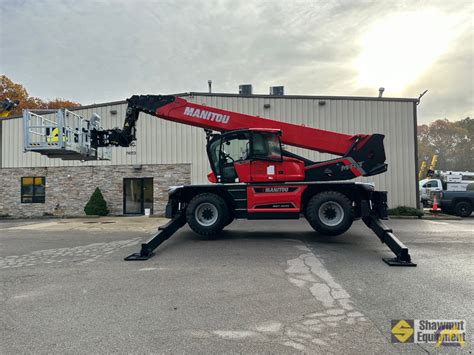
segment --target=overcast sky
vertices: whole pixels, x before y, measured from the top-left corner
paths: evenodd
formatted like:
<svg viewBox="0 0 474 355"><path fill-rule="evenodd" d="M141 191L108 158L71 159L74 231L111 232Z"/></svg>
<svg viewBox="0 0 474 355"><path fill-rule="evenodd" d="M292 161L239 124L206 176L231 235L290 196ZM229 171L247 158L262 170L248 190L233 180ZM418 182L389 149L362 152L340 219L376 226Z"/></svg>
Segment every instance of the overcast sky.
<svg viewBox="0 0 474 355"><path fill-rule="evenodd" d="M376 96L380 86L386 87L385 96L400 97L417 97L425 88L429 90L419 107L419 122L425 123L440 118L458 120L473 115L474 79L473 3L469 1L343 1L248 1L138 1L0 0L0 72L26 87L31 95L47 99L61 97L87 104L121 100L133 94L162 94L192 91L207 91L207 80L212 79L214 92L237 92L239 83L252 83L255 93L267 94L269 85L285 85L285 94L321 95Z"/></svg>

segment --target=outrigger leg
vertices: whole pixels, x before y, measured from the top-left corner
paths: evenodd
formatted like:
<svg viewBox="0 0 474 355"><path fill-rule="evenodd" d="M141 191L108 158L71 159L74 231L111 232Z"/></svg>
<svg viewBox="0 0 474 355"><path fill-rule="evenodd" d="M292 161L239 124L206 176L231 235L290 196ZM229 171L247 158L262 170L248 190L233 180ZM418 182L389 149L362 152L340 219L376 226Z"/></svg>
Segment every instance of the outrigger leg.
<svg viewBox="0 0 474 355"><path fill-rule="evenodd" d="M140 252L129 255L123 259L127 261L142 260L147 260L155 255L154 250L165 241L171 237L178 229L185 225L186 221L185 217L183 212L180 212L170 221L166 224L158 228L158 233L154 236L147 242L142 244Z"/></svg>
<svg viewBox="0 0 474 355"><path fill-rule="evenodd" d="M393 233L392 229L388 228L376 215L372 214L362 218L364 222L370 229L374 231L381 241L381 242L386 244L396 256L395 258L383 258L383 261L390 266L407 266L414 267L417 265L412 262L409 253L408 249Z"/></svg>

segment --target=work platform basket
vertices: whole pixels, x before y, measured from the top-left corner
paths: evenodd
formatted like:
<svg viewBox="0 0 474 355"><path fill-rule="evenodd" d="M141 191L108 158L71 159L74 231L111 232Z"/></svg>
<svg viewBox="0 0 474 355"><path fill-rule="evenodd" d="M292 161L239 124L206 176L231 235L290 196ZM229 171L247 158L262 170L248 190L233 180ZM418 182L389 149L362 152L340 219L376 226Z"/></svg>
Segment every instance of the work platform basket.
<svg viewBox="0 0 474 355"><path fill-rule="evenodd" d="M24 152L30 151L39 153L50 158L59 158L65 160L111 160L111 152L109 148L98 148L96 149L91 146L91 130L102 130L100 123L100 117L94 113L90 119L86 119L79 115L66 109L61 109L57 110L41 110L38 114L28 110L23 110L24 138Z"/></svg>

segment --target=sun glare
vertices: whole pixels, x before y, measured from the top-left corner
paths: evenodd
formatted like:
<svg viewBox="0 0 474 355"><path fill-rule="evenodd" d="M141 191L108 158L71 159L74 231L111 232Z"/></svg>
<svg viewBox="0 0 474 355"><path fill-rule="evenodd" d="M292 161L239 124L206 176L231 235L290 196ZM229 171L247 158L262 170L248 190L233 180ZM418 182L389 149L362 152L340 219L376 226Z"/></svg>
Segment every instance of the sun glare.
<svg viewBox="0 0 474 355"><path fill-rule="evenodd" d="M361 39L361 52L354 63L359 75L357 84L361 87L385 87L390 93L399 93L419 76L445 52L456 35L459 31L458 19L443 14L435 9L430 11L399 13L376 22Z"/></svg>

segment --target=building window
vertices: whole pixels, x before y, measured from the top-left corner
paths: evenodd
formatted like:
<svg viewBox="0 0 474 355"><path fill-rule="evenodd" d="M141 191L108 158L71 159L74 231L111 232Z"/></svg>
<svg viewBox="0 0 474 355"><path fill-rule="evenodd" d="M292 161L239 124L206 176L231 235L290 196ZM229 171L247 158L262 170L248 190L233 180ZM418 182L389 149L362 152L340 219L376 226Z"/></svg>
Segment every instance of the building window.
<svg viewBox="0 0 474 355"><path fill-rule="evenodd" d="M21 203L45 203L45 177L21 177Z"/></svg>

